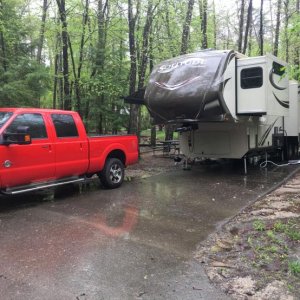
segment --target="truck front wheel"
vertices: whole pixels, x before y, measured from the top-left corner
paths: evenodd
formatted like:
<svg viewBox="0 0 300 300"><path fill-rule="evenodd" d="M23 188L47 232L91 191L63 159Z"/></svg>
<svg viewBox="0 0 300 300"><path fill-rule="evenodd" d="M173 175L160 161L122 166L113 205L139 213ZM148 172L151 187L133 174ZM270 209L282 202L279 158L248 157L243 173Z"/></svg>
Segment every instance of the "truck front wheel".
<svg viewBox="0 0 300 300"><path fill-rule="evenodd" d="M115 189L113 188L118 188L123 183L124 177L124 166L122 162L119 159L115 158L108 158L106 162L103 170L99 173L99 177L101 181L101 182L106 188Z"/></svg>

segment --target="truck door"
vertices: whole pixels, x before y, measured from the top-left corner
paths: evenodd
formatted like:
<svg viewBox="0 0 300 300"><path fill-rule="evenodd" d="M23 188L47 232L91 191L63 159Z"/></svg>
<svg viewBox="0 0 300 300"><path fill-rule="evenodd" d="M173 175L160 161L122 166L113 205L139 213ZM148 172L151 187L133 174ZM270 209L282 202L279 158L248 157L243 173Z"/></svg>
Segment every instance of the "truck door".
<svg viewBox="0 0 300 300"><path fill-rule="evenodd" d="M73 115L60 113L50 114L54 126L56 135L54 145L55 143L56 161L56 172L55 177L58 178L82 175L87 171L89 162L88 155L88 141L85 132L84 133L78 130Z"/></svg>
<svg viewBox="0 0 300 300"><path fill-rule="evenodd" d="M5 187L12 187L20 185L24 185L40 181L50 180L54 178L55 168L55 158L53 148L49 134L46 129L44 116L39 113L23 113L16 116L6 129L4 133L17 133L18 127L23 126L28 127L28 133L31 135L32 143L28 145L22 145L12 144L8 146L1 146L1 175L2 185Z"/></svg>

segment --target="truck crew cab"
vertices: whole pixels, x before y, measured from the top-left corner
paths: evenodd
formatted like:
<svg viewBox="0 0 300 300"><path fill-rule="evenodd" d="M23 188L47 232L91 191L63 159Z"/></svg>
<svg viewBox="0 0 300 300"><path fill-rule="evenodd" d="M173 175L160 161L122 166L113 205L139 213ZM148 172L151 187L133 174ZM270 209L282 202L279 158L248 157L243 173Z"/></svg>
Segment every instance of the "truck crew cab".
<svg viewBox="0 0 300 300"><path fill-rule="evenodd" d="M124 168L138 161L138 146L137 137L132 135L116 136L100 136L88 137L83 123L78 113L70 111L29 108L0 108L0 192L7 194L16 194L54 186L83 181L94 174L98 175L103 185L108 188L117 188L122 184L124 177Z"/></svg>

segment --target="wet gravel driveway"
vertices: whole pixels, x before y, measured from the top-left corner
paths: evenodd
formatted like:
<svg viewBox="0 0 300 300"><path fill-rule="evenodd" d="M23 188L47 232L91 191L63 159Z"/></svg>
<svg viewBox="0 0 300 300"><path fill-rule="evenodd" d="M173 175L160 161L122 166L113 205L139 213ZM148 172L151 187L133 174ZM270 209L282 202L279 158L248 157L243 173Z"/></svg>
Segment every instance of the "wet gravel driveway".
<svg viewBox="0 0 300 300"><path fill-rule="evenodd" d="M192 256L198 245L222 222L236 214L243 207L286 178L297 167L279 168L266 172L256 169L250 170L247 176L242 175L240 169L224 166L198 166L189 171L177 170L142 180L127 182L120 188L115 190L99 189L97 181L93 182L87 186L71 186L55 191L46 191L9 198L0 196L0 283L1 299L227 299L209 283L201 266Z"/></svg>

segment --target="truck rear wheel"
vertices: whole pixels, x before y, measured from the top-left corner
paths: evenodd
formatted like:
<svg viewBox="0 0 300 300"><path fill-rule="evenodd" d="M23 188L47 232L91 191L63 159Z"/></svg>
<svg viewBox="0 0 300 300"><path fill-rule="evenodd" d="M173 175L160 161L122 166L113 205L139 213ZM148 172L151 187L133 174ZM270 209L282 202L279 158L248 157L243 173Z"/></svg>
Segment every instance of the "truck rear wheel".
<svg viewBox="0 0 300 300"><path fill-rule="evenodd" d="M122 162L119 159L115 158L108 158L106 162L103 170L99 173L99 177L101 181L101 182L106 188L115 189L113 188L118 188L123 183L124 177L124 166Z"/></svg>

